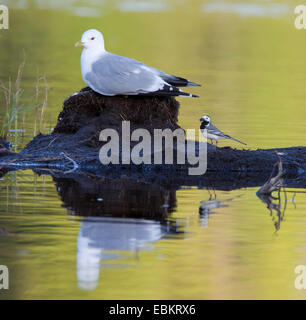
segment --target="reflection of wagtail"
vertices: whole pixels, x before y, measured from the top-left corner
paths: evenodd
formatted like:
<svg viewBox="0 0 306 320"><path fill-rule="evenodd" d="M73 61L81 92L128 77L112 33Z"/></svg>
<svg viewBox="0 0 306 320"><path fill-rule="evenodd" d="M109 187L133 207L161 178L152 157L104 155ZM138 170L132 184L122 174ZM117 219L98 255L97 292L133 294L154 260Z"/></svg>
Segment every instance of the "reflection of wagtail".
<svg viewBox="0 0 306 320"><path fill-rule="evenodd" d="M200 128L202 133L204 134L203 130L204 131L206 128L207 132L207 139L213 140L216 140L216 144L217 143L219 139L231 139L238 142L243 144L246 145L245 143L238 140L229 136L221 131L212 124L209 116L205 115L200 118L201 124Z"/></svg>

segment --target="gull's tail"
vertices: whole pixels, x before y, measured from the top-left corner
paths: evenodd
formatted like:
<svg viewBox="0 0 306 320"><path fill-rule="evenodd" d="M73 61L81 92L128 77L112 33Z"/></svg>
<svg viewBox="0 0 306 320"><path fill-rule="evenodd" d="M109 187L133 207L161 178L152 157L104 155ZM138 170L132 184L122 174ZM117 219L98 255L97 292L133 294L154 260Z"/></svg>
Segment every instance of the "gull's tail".
<svg viewBox="0 0 306 320"><path fill-rule="evenodd" d="M162 89L152 92L139 93L138 95L153 96L181 96L190 97L194 97L198 98L199 96L193 94L187 93L183 91L182 90L168 84L165 84Z"/></svg>

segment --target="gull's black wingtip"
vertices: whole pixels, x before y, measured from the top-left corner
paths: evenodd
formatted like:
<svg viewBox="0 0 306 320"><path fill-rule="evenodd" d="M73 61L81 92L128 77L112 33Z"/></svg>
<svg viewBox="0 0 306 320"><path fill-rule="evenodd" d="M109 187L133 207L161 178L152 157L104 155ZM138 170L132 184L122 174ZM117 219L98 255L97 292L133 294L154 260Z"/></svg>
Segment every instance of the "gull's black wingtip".
<svg viewBox="0 0 306 320"><path fill-rule="evenodd" d="M183 97L187 97L200 98L198 97L200 96L196 95L189 93L184 92L181 90L179 90L179 92L178 96Z"/></svg>
<svg viewBox="0 0 306 320"><path fill-rule="evenodd" d="M199 98L199 96L194 94L183 92L185 91L179 90L179 92L178 96L187 97Z"/></svg>

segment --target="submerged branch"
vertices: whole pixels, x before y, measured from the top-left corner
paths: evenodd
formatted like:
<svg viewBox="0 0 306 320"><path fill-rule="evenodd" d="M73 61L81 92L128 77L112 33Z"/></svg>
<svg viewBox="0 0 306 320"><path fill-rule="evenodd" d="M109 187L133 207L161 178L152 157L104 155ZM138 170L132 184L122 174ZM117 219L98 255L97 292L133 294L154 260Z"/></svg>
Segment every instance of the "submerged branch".
<svg viewBox="0 0 306 320"><path fill-rule="evenodd" d="M278 156L278 160L274 165L272 172L267 182L257 191L257 195L271 195L273 191L280 190L280 189L282 185L282 178L284 175L284 173L281 159L280 158L278 153L276 152L274 153ZM278 169L277 175L273 177L274 169L276 166Z"/></svg>

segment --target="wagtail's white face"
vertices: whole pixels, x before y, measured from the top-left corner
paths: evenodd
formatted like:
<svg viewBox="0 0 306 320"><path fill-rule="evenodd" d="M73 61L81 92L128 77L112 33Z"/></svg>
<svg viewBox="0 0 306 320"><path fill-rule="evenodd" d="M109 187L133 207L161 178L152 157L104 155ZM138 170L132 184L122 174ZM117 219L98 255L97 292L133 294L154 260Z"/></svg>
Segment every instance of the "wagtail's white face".
<svg viewBox="0 0 306 320"><path fill-rule="evenodd" d="M210 124L211 119L210 118L209 116L205 115L200 118L200 122L204 122L208 124Z"/></svg>
<svg viewBox="0 0 306 320"><path fill-rule="evenodd" d="M81 41L79 41L75 44L76 48L77 46L81 46L86 49L95 48L103 48L104 51L104 39L102 33L97 30L93 29L90 29L83 33L82 38L81 36Z"/></svg>

